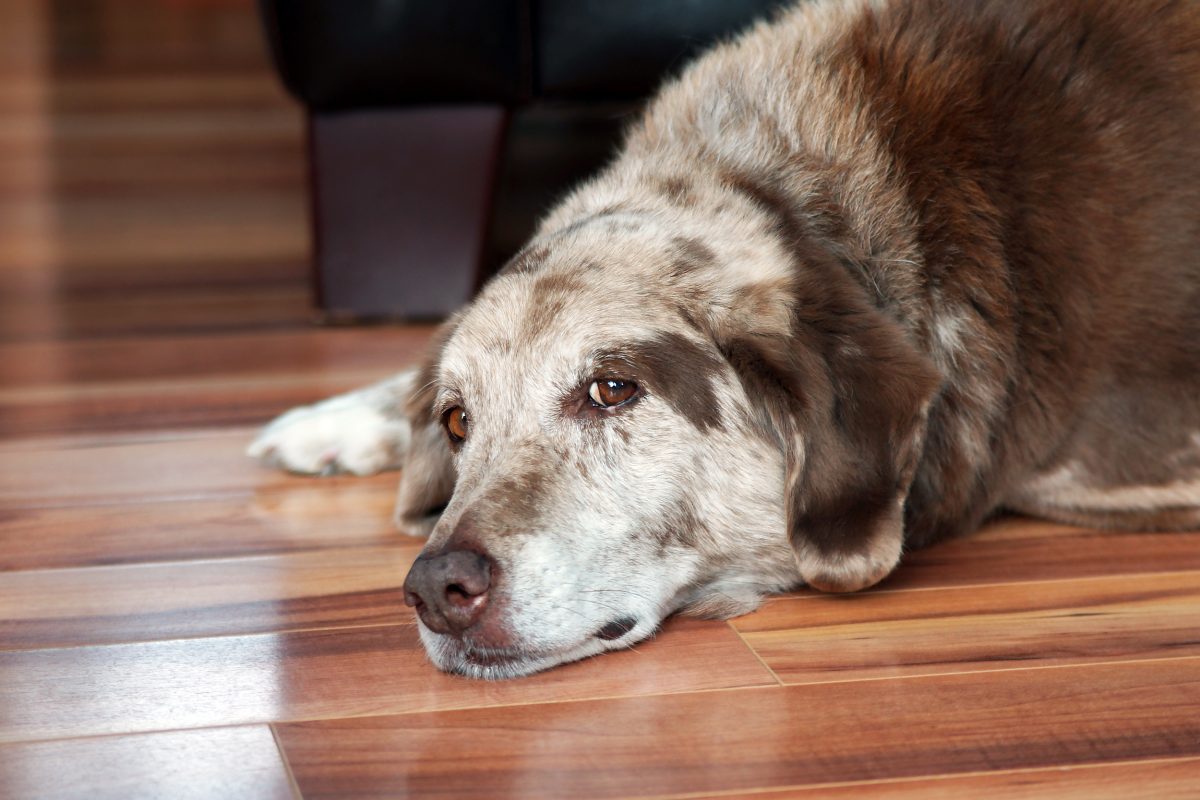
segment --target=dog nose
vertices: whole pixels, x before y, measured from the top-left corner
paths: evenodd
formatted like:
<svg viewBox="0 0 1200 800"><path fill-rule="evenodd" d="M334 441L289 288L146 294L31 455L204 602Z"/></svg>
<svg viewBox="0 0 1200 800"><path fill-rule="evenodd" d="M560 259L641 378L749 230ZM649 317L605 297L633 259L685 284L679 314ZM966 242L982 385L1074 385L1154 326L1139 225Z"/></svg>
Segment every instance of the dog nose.
<svg viewBox="0 0 1200 800"><path fill-rule="evenodd" d="M473 551L463 550L453 550L436 555L422 555L417 558L404 582L405 603L415 608L423 623L434 632L445 634L460 634L476 622L487 607L493 567L490 557Z"/></svg>

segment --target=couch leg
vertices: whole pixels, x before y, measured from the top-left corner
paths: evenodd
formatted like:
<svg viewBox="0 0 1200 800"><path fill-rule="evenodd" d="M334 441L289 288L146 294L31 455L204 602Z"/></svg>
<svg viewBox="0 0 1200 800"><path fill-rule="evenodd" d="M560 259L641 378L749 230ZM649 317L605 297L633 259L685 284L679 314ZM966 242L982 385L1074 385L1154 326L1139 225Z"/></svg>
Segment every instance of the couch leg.
<svg viewBox="0 0 1200 800"><path fill-rule="evenodd" d="M492 190L508 115L500 106L370 110L345 113L321 113L310 116L310 139L315 275L318 304L332 320L386 317L428 319L444 316L468 301L477 288L492 202Z"/></svg>

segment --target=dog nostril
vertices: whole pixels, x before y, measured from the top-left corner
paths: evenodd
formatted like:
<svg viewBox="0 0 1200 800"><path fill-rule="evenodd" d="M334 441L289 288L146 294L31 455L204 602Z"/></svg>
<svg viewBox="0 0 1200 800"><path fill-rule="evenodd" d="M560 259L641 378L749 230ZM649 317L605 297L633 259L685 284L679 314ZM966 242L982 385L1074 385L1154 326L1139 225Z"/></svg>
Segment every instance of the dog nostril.
<svg viewBox="0 0 1200 800"><path fill-rule="evenodd" d="M623 617L606 624L594 635L598 638L610 641L618 639L629 633L637 624L638 620L633 617Z"/></svg>
<svg viewBox="0 0 1200 800"><path fill-rule="evenodd" d="M466 607L478 602L487 592L486 588L478 592L472 592L460 584L452 584L446 588L446 599L451 605L459 607Z"/></svg>
<svg viewBox="0 0 1200 800"><path fill-rule="evenodd" d="M425 604L421 597L416 592L406 588L404 591L404 601L407 606L420 610Z"/></svg>

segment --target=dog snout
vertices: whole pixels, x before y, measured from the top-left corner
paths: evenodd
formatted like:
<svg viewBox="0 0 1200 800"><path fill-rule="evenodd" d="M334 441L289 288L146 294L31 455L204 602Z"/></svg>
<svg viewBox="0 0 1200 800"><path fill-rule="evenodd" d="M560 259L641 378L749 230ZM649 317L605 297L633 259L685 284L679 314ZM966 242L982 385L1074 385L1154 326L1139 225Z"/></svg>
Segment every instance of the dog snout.
<svg viewBox="0 0 1200 800"><path fill-rule="evenodd" d="M471 550L453 550L439 554L418 556L404 582L405 603L415 608L422 622L432 631L443 634L460 634L478 621L488 605L494 563L489 556Z"/></svg>

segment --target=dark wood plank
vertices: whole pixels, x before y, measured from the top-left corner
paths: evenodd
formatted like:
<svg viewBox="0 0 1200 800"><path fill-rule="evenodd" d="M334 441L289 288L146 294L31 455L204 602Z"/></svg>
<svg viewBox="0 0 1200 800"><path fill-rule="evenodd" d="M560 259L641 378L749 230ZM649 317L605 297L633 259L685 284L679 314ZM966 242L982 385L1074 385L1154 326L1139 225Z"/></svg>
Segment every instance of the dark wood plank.
<svg viewBox="0 0 1200 800"><path fill-rule="evenodd" d="M0 652L0 742L291 720L553 701L578 698L645 695L777 683L726 623L694 621L672 621L658 638L629 650L570 665L515 682L481 682L438 673L426 660L413 624L59 649ZM521 718L526 711L507 712Z"/></svg>
<svg viewBox="0 0 1200 800"><path fill-rule="evenodd" d="M109 1L59 5L42 1L0 4L0 111L7 122L0 146L0 340L179 330L179 326L213 328L201 315L236 325L263 319L247 300L268 300L266 307L296 320L308 276L302 116L272 73L251 2L158 4L127 11ZM237 287L262 287L265 283L290 290L287 300L251 290L237 299ZM189 286L199 301L222 286L226 301L197 304L184 296Z"/></svg>
<svg viewBox="0 0 1200 800"><path fill-rule="evenodd" d="M228 335L163 337L156 339L122 339L0 345L0 430L0 437L30 437L82 432L131 431L198 426L229 426L262 422L292 406L313 401L375 381L419 361L432 329L429 325L345 330L265 331Z"/></svg>
<svg viewBox="0 0 1200 800"><path fill-rule="evenodd" d="M8 512L23 509L109 505L220 498L243 498L252 509L254 498L270 495L272 503L281 492L339 505L340 491L358 492L364 486L395 488L398 478L393 472L362 479L344 476L321 478L289 475L261 465L243 454L255 431L249 428L230 430L210 436L104 440L91 444L82 439L77 446L55 447L4 448L0 464L0 510Z"/></svg>
<svg viewBox="0 0 1200 800"><path fill-rule="evenodd" d="M50 392L23 392L20 397L0 397L0 436L26 437L97 432L132 432L190 428L200 429L261 424L292 407L307 404L378 381L398 370L388 367L378 369L298 375L267 379L238 381L178 380L156 385L130 386L90 386L68 393Z"/></svg>
<svg viewBox="0 0 1200 800"><path fill-rule="evenodd" d="M1054 798L1058 800L1128 800L1131 796L1169 800L1193 800L1200 785L1200 758L1185 758L1007 771L946 777L887 781L860 782L816 787L792 787L772 791L754 792L755 800L779 800L786 798L845 800L868 797L874 800L960 800L964 798L988 798L992 800L1025 800L1032 797ZM689 795L689 800L715 800L732 796L728 794Z"/></svg>
<svg viewBox="0 0 1200 800"><path fill-rule="evenodd" d="M124 800L155 797L176 800L219 798L258 798L268 800L294 797L287 770L268 726L257 726L0 745L0 795L8 800Z"/></svg>
<svg viewBox="0 0 1200 800"><path fill-rule="evenodd" d="M399 370L419 359L433 329L428 325L288 330L147 338L133 337L65 342L35 342L0 344L0 386L5 387L3 397L21 397L17 389L54 389L68 395L91 384L130 384L138 380L157 384L173 379L259 379L309 373L385 369Z"/></svg>
<svg viewBox="0 0 1200 800"><path fill-rule="evenodd" d="M786 684L1083 663L1111 660L1152 658L1162 654L1200 655L1200 571L919 591L881 592L778 600L732 623L750 646Z"/></svg>
<svg viewBox="0 0 1200 800"><path fill-rule="evenodd" d="M44 648L335 627L412 623L412 612L404 605L402 583L423 542L397 534L397 543L388 547L333 549L274 556L175 563L0 573L0 650Z"/></svg>
<svg viewBox="0 0 1200 800"><path fill-rule="evenodd" d="M900 567L878 590L891 590L1044 580L1066 578L1200 569L1200 549L1197 545L1197 534L1138 532L1077 528L1014 515L998 520L971 534L907 554Z"/></svg>
<svg viewBox="0 0 1200 800"><path fill-rule="evenodd" d="M351 546L409 545L413 541L397 531L391 521L397 481L395 474L359 481L342 481L336 486L316 480L296 481L276 490L206 499L154 502L152 497L121 502L48 508L10 508L0 513L0 581L3 571L62 568L262 555Z"/></svg>
<svg viewBox="0 0 1200 800"><path fill-rule="evenodd" d="M83 290L63 297L55 304L62 314L47 314L43 306L18 297L0 295L0 341L12 342L85 337L89 338L127 336L131 333L158 335L191 335L211 331L301 327L315 319L310 289L302 283L278 285L272 284L221 289L149 289L109 292Z"/></svg>
<svg viewBox="0 0 1200 800"><path fill-rule="evenodd" d="M272 260L287 266L290 275L302 276L306 244L303 195L290 186L268 185L251 187L234 182L224 191L199 191L185 181L173 188L129 186L119 177L111 185L69 195L51 195L54 210L53 247L28 254L33 264L60 275L62 283L53 288L75 290L99 285L145 287L177 284L188 275L191 285L199 284L199 264L211 263L214 279L235 275L235 267ZM54 143L54 166L70 168L73 161L62 152L70 143L60 139ZM76 180L69 175L54 176L68 186ZM174 157L188 158L187 149ZM128 164L135 157L131 154L122 159Z"/></svg>
<svg viewBox="0 0 1200 800"><path fill-rule="evenodd" d="M745 791L761 787L790 786L1187 756L1200 755L1200 716L1195 713L1200 692L1200 662L1196 659L1173 660L691 694L543 705L524 709L484 708L455 712L337 720L278 726L276 732L305 798L382 797L400 793L442 797L648 797L688 792Z"/></svg>

